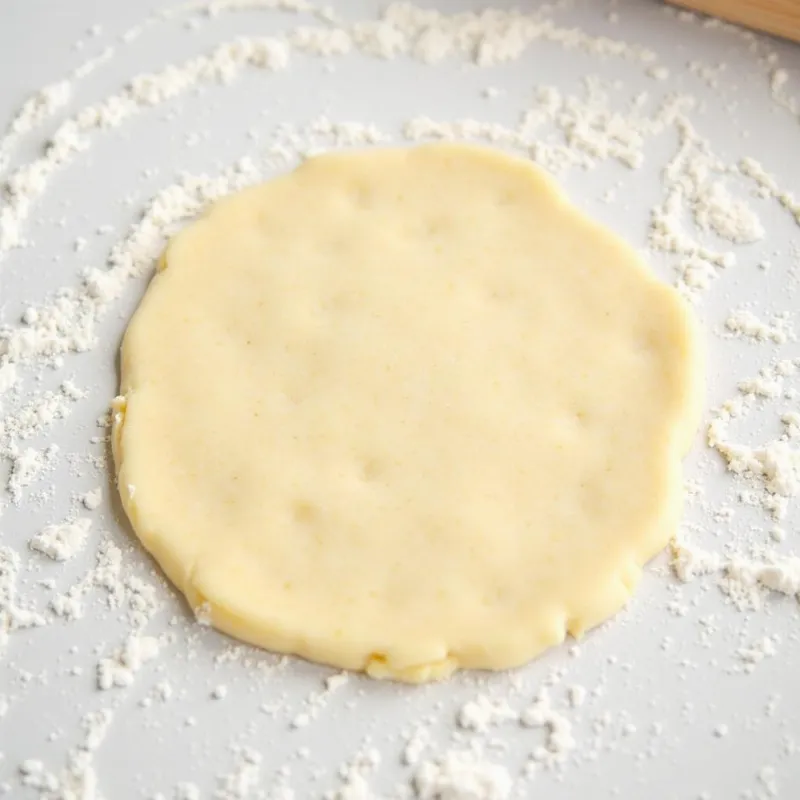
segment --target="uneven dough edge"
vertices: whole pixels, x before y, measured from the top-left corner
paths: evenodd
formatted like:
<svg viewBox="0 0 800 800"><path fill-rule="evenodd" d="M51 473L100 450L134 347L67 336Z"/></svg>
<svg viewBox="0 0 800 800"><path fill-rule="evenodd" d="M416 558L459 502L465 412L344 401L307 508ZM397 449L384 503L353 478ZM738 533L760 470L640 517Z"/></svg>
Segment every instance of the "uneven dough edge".
<svg viewBox="0 0 800 800"><path fill-rule="evenodd" d="M196 584L193 569L185 570L161 544L165 538L141 526L136 508L135 493L126 481L124 435L127 404L136 387L124 387L123 393L113 403L112 450L123 507L141 542L163 569L167 576L183 593L193 610L203 607L211 624L219 630L236 638L273 651L296 655L337 667L364 671L376 678L386 677L411 683L418 683L444 678L459 668L499 668L490 658L448 652L438 661L414 664L396 662L383 653L374 652L365 659L344 658L337 641L314 640L285 631L275 619L271 625L260 618L258 635L254 635L252 620L244 620L232 609L224 596L211 596ZM681 342L686 351L687 374L682 398L676 399L670 434L665 445L669 455L662 456L668 472L662 524L624 560L618 573L609 577L605 585L599 586L591 603L592 613L564 610L563 619L536 640L532 637L529 649L501 668L513 668L525 664L550 647L562 643L568 633L577 637L613 616L624 606L633 593L645 563L663 549L676 530L681 516L683 491L681 462L690 445L698 424L702 407L704 362L697 322L689 308L673 289L658 281L644 261L637 258L644 277L661 287L675 314L675 323L681 332ZM524 165L565 207L566 212L588 225L599 228L607 236L610 232L573 206L553 180L532 165ZM160 271L168 267L169 243L159 265ZM464 149L477 150L488 158L496 157L492 151L464 146ZM620 237L615 237L628 248Z"/></svg>

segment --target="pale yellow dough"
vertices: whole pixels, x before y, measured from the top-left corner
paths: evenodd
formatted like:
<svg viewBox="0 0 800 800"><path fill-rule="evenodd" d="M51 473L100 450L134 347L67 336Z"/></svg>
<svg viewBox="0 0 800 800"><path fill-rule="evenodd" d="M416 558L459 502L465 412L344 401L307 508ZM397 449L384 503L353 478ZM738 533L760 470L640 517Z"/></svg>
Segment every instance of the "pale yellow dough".
<svg viewBox="0 0 800 800"><path fill-rule="evenodd" d="M680 461L693 433L699 405L700 368L693 320L674 290L658 282L624 241L573 209L551 180L528 163L485 149L451 144L318 156L288 175L229 197L173 239L124 339L120 398L115 401L114 448L121 497L136 534L195 608L204 604L215 627L254 644L342 667L414 682L439 678L459 667L499 669L520 665L547 648L608 618L627 601L645 562L665 545L679 521L682 490Z"/></svg>

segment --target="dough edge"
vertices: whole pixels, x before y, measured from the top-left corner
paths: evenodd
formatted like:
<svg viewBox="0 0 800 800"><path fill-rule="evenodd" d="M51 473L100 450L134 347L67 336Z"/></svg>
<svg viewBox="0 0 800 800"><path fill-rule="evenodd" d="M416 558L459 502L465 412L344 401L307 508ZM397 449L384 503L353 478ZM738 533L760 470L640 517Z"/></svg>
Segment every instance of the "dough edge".
<svg viewBox="0 0 800 800"><path fill-rule="evenodd" d="M627 558L620 559L619 569L598 586L586 609L572 614L566 610L536 637L531 631L530 644L510 658L487 652L482 655L454 653L442 642L442 657L419 662L398 653L371 652L357 657L334 638L300 636L282 629L278 622L261 616L257 621L242 618L223 595L214 596L198 585L193 567L187 570L161 545L161 536L140 526L134 487L126 481L124 445L123 440L128 401L136 387L125 387L124 367L122 371L122 393L112 401L112 451L121 503L137 537L176 587L180 589L199 620L234 638L273 652L299 656L314 662L365 673L374 678L417 684L447 678L459 669L511 670L530 662L546 650L564 642L568 634L577 639L620 611L633 595L646 563L664 549L679 525L683 504L682 460L690 448L701 417L704 395L705 356L698 324L688 303L670 286L658 280L644 260L635 254L642 278L662 288L663 302L672 304L674 326L686 350L683 401L677 405L671 424L666 461L665 511L660 534L631 548ZM633 253L632 246L574 206L552 177L531 163L520 163L552 196L568 215L622 242ZM442 149L465 152L505 165L509 156L494 149L480 146L448 143L417 146L416 150ZM336 152L314 157L292 171L272 180L286 179L306 165L322 159L348 159L373 150L350 152ZM166 245L153 280L168 267L170 240ZM226 198L220 199L191 224L208 218ZM382 152L410 148L381 148Z"/></svg>

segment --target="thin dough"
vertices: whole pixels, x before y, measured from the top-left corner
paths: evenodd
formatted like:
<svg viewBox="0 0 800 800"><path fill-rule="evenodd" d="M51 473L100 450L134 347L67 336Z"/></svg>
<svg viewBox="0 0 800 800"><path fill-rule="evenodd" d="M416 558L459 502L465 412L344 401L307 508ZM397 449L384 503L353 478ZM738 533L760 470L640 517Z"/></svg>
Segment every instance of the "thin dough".
<svg viewBox="0 0 800 800"><path fill-rule="evenodd" d="M329 664L414 682L444 677L459 667L499 669L513 667L607 619L629 599L645 562L664 547L679 521L682 491L680 462L696 426L700 395L700 362L693 320L675 291L657 281L628 245L571 207L552 181L529 163L486 149L455 144L317 156L290 174L227 198L173 239L124 339L120 398L115 401L114 452L122 501L138 537L196 609L205 603L213 626L248 642Z"/></svg>

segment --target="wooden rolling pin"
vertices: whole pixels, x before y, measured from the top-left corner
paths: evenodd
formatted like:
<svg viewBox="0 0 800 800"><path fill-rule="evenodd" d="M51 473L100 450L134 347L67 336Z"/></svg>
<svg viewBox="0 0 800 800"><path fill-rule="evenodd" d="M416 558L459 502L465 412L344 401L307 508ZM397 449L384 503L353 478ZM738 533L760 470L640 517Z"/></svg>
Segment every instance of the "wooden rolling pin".
<svg viewBox="0 0 800 800"><path fill-rule="evenodd" d="M669 0L688 9L724 19L742 25L795 41L800 41L800 0Z"/></svg>

